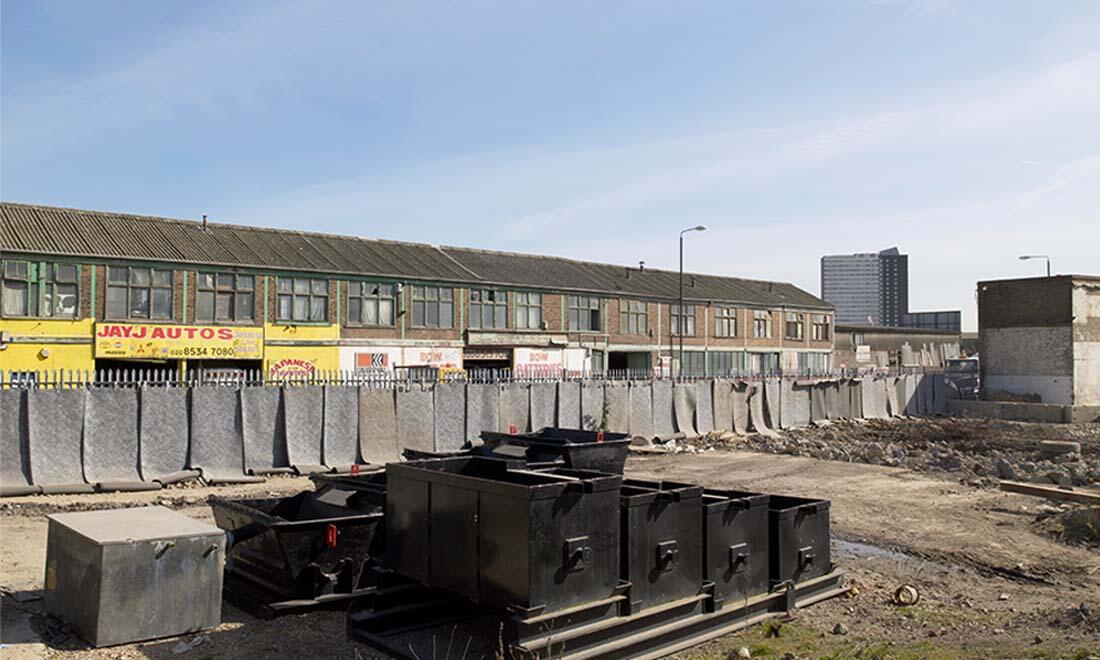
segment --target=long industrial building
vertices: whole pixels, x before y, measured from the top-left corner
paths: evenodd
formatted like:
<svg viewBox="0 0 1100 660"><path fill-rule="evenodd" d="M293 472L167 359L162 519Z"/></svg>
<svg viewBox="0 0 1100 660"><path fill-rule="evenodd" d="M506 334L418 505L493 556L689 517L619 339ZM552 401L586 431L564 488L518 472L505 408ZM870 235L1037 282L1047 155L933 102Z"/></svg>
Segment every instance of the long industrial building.
<svg viewBox="0 0 1100 660"><path fill-rule="evenodd" d="M0 322L0 372L29 375L37 371L153 368L186 371L260 370L274 379L336 369L362 374L431 373L486 368L538 374L593 373L627 369L659 375L677 373L681 330L683 335L685 375L816 374L831 369L833 306L792 284L698 274L685 275L684 310L678 314L678 272L540 256L194 221L3 202L0 206L0 248L3 270Z"/></svg>

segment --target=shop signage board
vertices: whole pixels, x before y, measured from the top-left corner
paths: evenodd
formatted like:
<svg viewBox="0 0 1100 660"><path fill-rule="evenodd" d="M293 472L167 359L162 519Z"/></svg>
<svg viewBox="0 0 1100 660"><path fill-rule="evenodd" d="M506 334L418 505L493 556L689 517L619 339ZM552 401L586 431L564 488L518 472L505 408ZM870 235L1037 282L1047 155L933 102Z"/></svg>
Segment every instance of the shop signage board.
<svg viewBox="0 0 1100 660"><path fill-rule="evenodd" d="M96 324L95 341L95 358L177 359L234 359L257 360L263 358L264 344L264 333L261 327L218 326L212 325L180 325L107 322Z"/></svg>

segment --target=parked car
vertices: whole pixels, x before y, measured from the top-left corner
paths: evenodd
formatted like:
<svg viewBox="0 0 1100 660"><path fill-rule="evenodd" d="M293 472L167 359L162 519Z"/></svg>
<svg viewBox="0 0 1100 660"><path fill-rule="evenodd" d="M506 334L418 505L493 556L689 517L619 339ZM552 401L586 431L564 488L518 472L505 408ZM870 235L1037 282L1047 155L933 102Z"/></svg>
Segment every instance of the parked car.
<svg viewBox="0 0 1100 660"><path fill-rule="evenodd" d="M948 359L944 375L946 382L958 389L958 398L966 400L977 400L979 396L980 385L979 376L979 363L978 356L964 358Z"/></svg>

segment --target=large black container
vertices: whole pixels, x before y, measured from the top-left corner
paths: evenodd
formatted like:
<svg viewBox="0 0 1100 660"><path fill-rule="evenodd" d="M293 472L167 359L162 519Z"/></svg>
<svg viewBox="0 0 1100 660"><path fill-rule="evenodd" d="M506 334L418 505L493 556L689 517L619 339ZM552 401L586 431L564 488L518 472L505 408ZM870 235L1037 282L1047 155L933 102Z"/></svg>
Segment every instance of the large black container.
<svg viewBox="0 0 1100 660"><path fill-rule="evenodd" d="M621 555L621 577L631 583L629 604L630 612L637 612L642 608L699 594L702 584L702 487L674 482L656 482L627 479L623 480L620 495Z"/></svg>
<svg viewBox="0 0 1100 660"><path fill-rule="evenodd" d="M456 593L478 602L528 613L548 612L612 596L619 578L619 530L616 521L621 476L590 472L547 473L516 469L515 463L476 457L416 461L387 465L387 568L428 585Z"/></svg>
<svg viewBox="0 0 1100 660"><path fill-rule="evenodd" d="M316 492L303 492L288 498L233 500L211 496L210 502L217 526L228 532L227 589L233 584L248 592L248 598L261 601L262 605L289 600L314 600L336 594L349 594L358 589L366 566L372 559L380 559L384 551L384 529L382 508L370 503L361 492L329 488Z"/></svg>
<svg viewBox="0 0 1100 660"><path fill-rule="evenodd" d="M703 491L702 501L703 519L703 554L704 578L714 583L714 600L716 608L721 608L726 601L738 601L767 592L769 587L769 495L731 490L708 489Z"/></svg>
<svg viewBox="0 0 1100 660"><path fill-rule="evenodd" d="M487 448L491 449L503 444L521 445L527 447L527 458L529 462L550 463L562 457L567 468L583 470L593 470L622 475L631 439L628 434L545 427L536 432L519 434L500 433L484 431L480 435Z"/></svg>
<svg viewBox="0 0 1100 660"><path fill-rule="evenodd" d="M832 567L830 552L829 512L830 504L828 500L772 495L769 501L769 530L771 581L773 587L786 582L798 582L829 573Z"/></svg>

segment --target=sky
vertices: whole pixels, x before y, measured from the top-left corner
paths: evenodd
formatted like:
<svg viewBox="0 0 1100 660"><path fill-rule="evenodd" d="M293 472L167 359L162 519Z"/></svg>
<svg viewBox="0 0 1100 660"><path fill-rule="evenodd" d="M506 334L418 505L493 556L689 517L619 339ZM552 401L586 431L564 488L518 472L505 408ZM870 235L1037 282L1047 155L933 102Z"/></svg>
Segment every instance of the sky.
<svg viewBox="0 0 1100 660"><path fill-rule="evenodd" d="M0 0L0 195L5 200L226 222L545 254L676 269L678 230L704 223L707 232L687 235L685 259L689 271L790 282L819 295L819 257L897 247L910 256L910 310L963 309L964 330L976 328L975 282L1043 274L1042 261L1018 261L1019 254L1050 254L1055 272L1100 274L1100 3L1090 0L840 0L617 2L278 0L217 2L162 0Z"/></svg>

